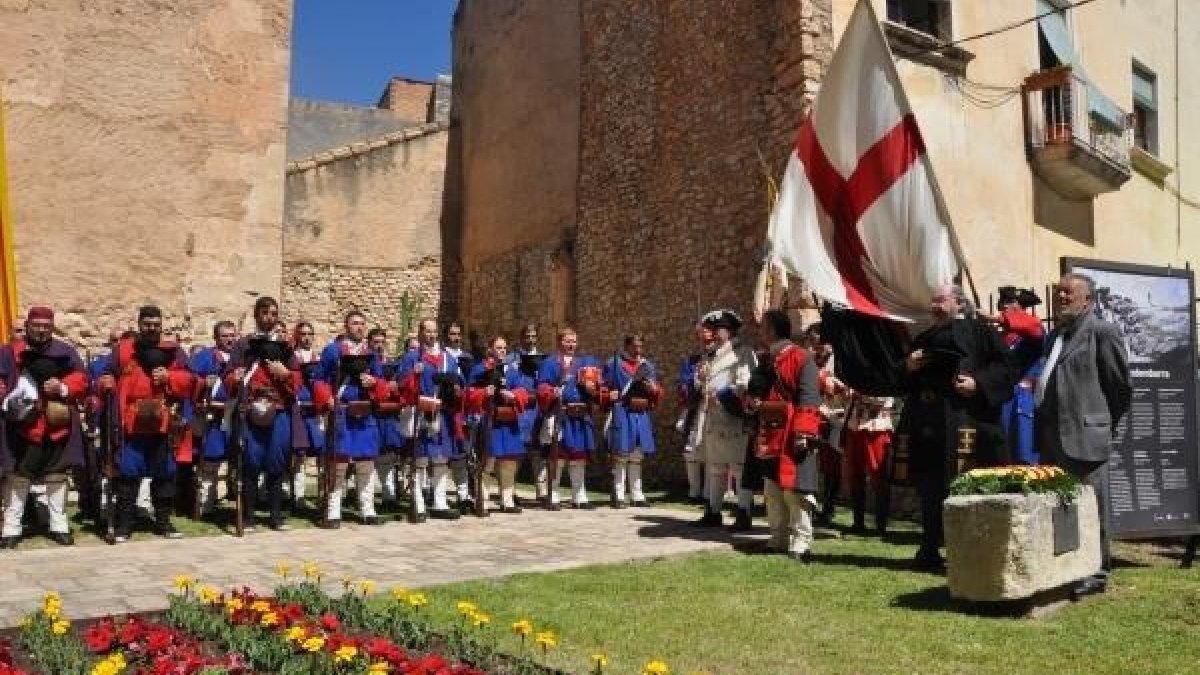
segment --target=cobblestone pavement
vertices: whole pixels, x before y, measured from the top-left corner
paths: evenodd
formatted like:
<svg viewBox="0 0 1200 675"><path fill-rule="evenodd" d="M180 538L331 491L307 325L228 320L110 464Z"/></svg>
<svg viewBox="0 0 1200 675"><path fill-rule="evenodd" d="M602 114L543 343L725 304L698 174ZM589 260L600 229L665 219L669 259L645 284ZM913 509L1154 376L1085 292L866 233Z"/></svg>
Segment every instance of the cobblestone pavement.
<svg viewBox="0 0 1200 675"><path fill-rule="evenodd" d="M185 572L222 589L240 583L259 590L270 589L277 580L274 568L279 561L314 561L321 566L332 589L343 575L372 579L382 585L423 586L524 572L540 572L729 547L732 538L724 531L691 527L692 513L651 507L617 510L601 507L594 511L549 512L532 508L517 516L494 513L486 519L467 517L455 522L433 521L417 526L397 521L374 527L345 524L337 532L315 529L275 532L264 529L241 538L219 536L134 542L116 546L58 547L0 552L0 628L15 625L22 615L38 607L44 590L61 592L66 613L74 619L164 608L173 576Z"/></svg>

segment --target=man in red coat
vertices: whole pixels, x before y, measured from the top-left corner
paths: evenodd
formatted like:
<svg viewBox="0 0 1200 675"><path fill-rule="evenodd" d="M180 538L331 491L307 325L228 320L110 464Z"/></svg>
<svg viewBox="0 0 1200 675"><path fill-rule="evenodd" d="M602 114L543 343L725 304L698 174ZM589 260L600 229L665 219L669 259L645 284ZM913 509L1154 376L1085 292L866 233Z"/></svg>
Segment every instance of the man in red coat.
<svg viewBox="0 0 1200 675"><path fill-rule="evenodd" d="M8 473L3 496L7 505L4 511L0 548L15 548L22 534L22 520L31 483L45 482L51 539L61 545L71 545L73 541L66 516L67 470L82 464L83 452L81 428L77 405L88 392L88 378L84 364L73 346L53 337L54 315L50 307L33 307L28 312L23 336L0 348L0 396L6 421L4 438L0 440L0 475Z"/></svg>
<svg viewBox="0 0 1200 675"><path fill-rule="evenodd" d="M819 431L821 398L818 383L818 369L809 351L791 342L791 320L784 311L772 310L764 315L762 335L769 348L770 358L761 360L748 389L748 407L756 413L759 428L752 448L759 459L764 481L768 523L771 535L767 547L801 562L808 562L812 537L812 510L817 489L817 447L815 443Z"/></svg>

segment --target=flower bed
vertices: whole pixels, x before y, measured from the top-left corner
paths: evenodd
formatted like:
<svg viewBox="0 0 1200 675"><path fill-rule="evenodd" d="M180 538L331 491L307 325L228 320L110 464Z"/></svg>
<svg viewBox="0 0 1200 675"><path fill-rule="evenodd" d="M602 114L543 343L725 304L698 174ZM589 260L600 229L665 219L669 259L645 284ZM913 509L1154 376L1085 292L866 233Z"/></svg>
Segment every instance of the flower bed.
<svg viewBox="0 0 1200 675"><path fill-rule="evenodd" d="M436 626L426 609L431 599L424 593L395 588L379 594L371 580L342 579L343 593L334 596L322 589L322 571L313 563L304 563L301 576L291 577L291 566L282 562L277 569L283 580L269 597L244 587L225 592L183 574L174 580L178 592L171 595L165 613L107 618L72 626L58 594L47 592L40 610L26 616L11 642L0 639L0 675L124 675L244 675L274 673L286 675L552 675L559 672L546 665L547 655L560 644L558 634L522 616L508 624L519 648L502 650L492 615L466 599L455 602L458 620L451 625ZM608 664L607 653L592 653L587 672L603 674ZM644 665L645 674L668 675L671 669L656 659Z"/></svg>
<svg viewBox="0 0 1200 675"><path fill-rule="evenodd" d="M949 490L951 495L982 495L1036 493L1056 493L1062 503L1070 503L1078 496L1081 484L1075 477L1054 466L1036 466L1014 465L989 468L973 469L959 476L951 483Z"/></svg>

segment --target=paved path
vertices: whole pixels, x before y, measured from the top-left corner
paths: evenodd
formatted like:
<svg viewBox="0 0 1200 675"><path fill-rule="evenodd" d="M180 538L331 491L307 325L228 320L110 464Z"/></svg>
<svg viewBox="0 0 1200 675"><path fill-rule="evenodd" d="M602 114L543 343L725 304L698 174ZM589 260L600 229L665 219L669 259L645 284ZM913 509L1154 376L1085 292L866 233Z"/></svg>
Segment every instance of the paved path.
<svg viewBox="0 0 1200 675"><path fill-rule="evenodd" d="M57 590L63 597L66 613L74 618L163 609L173 576L184 572L224 589L242 583L258 590L269 590L278 579L274 570L280 560L290 560L297 571L300 561L311 560L321 565L330 588L337 588L343 575L372 579L381 585L423 586L524 572L540 572L729 547L731 539L724 531L690 527L693 513L654 508L617 510L601 507L594 511L548 512L532 508L519 515L492 514L487 520L467 517L455 522L433 521L421 525L393 522L377 528L346 524L336 533L314 528L277 533L264 529L240 539L228 536L134 542L116 546L78 546L0 552L0 627L15 625L22 615L38 607L44 590Z"/></svg>

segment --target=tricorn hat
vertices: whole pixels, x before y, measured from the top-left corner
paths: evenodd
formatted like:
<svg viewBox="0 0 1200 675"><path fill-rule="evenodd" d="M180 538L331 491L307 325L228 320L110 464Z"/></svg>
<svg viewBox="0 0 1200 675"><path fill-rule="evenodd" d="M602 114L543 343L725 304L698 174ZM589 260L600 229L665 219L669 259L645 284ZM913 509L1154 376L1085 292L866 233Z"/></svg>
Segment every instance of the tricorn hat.
<svg viewBox="0 0 1200 675"><path fill-rule="evenodd" d="M712 328L725 328L735 333L743 324L742 319L734 311L727 309L718 309L709 312L702 317L702 325Z"/></svg>

